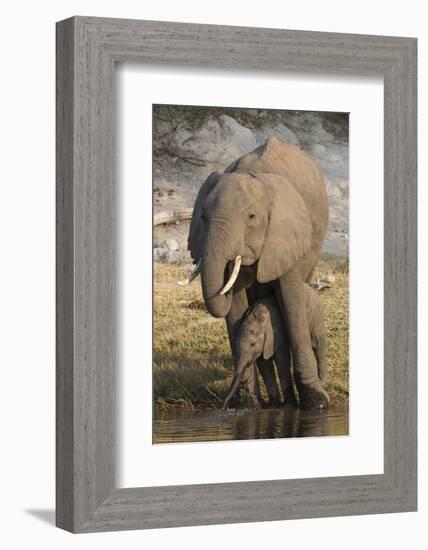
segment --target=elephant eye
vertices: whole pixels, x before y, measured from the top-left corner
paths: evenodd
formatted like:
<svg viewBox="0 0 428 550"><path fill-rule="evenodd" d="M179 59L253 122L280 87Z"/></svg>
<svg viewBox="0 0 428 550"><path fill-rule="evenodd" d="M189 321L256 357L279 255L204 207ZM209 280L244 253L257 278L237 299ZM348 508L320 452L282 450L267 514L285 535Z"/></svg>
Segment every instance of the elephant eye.
<svg viewBox="0 0 428 550"><path fill-rule="evenodd" d="M253 342L250 344L252 348L253 347L255 346L255 342Z"/></svg>
<svg viewBox="0 0 428 550"><path fill-rule="evenodd" d="M252 212L248 214L248 218L250 219L254 219L256 216L256 214Z"/></svg>

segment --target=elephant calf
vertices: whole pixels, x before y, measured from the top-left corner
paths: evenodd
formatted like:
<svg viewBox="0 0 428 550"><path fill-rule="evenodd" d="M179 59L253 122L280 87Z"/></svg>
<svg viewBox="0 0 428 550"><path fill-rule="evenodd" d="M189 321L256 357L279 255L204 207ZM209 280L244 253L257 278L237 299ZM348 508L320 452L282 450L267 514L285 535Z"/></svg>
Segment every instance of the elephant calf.
<svg viewBox="0 0 428 550"><path fill-rule="evenodd" d="M256 301L250 308L240 324L235 340L237 359L236 367L230 391L224 402L223 408L227 409L231 400L242 382L246 369L256 361L263 378L263 370L274 367L271 361L275 361L283 395L284 405L297 405L291 370L291 362L290 347L281 315L275 297L271 295ZM316 357L318 368L318 375L322 383L327 380L326 343L326 332L323 308L318 295L308 284L304 284L304 291L306 311L311 338L312 348Z"/></svg>

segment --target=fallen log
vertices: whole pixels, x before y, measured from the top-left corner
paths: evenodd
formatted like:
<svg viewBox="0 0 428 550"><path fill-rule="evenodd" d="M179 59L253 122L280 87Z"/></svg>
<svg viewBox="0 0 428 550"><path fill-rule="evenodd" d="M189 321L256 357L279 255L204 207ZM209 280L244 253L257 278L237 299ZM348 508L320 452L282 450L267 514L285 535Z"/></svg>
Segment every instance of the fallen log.
<svg viewBox="0 0 428 550"><path fill-rule="evenodd" d="M159 212L154 215L154 226L176 223L177 222L191 219L193 211L193 208L181 208L171 211L163 211Z"/></svg>

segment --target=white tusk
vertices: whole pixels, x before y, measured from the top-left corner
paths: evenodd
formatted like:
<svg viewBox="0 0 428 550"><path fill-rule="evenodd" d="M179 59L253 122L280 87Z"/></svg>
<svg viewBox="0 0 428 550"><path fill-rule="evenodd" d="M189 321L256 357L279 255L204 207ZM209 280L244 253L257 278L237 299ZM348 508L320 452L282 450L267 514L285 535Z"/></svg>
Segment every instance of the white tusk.
<svg viewBox="0 0 428 550"><path fill-rule="evenodd" d="M178 282L176 283L180 286L184 286L188 285L197 277L200 272L201 260L199 260L193 271L192 271L188 277L188 278Z"/></svg>
<svg viewBox="0 0 428 550"><path fill-rule="evenodd" d="M223 295L227 293L233 286L238 276L241 264L242 258L242 257L238 255L235 259L234 263L234 267L231 275L228 281L221 291L220 290L220 295Z"/></svg>

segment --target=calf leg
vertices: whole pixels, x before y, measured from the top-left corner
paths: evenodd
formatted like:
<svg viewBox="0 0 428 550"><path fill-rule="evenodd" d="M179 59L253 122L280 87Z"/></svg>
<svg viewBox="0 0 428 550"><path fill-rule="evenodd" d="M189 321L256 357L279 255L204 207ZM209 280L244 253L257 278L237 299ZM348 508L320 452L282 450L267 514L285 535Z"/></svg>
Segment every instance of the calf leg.
<svg viewBox="0 0 428 550"><path fill-rule="evenodd" d="M257 361L257 365L258 367L267 391L269 397L268 402L264 405L271 408L277 408L281 406L281 399L277 383L275 374L274 365L272 359L264 359L263 357L259 357Z"/></svg>

